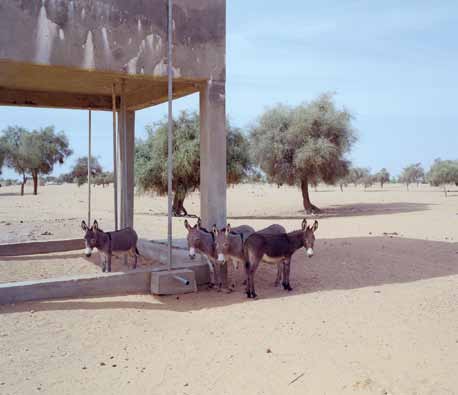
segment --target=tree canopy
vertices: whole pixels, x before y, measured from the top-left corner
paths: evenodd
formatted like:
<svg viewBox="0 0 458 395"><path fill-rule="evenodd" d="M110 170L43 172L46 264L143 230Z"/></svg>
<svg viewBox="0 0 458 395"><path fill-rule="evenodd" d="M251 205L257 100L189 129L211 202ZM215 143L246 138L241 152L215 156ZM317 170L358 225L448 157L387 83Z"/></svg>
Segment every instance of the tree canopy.
<svg viewBox="0 0 458 395"><path fill-rule="evenodd" d="M429 171L427 175L427 179L430 184L434 186L443 186L446 197L447 195L445 184L453 184L458 185L458 160L444 160L436 159L434 163Z"/></svg>
<svg viewBox="0 0 458 395"><path fill-rule="evenodd" d="M86 183L87 183L88 169L87 163L88 159L87 155L76 159L75 163L70 173L72 179L76 179L78 187ZM98 177L103 171L102 167L96 157L91 157L91 176Z"/></svg>
<svg viewBox="0 0 458 395"><path fill-rule="evenodd" d="M375 174L374 179L381 184L381 188L383 188L384 184L390 181L390 175L386 168L382 168L379 172Z"/></svg>
<svg viewBox="0 0 458 395"><path fill-rule="evenodd" d="M417 163L408 166L404 168L400 176L399 177L399 182L402 183L406 184L408 190L409 185L413 183L419 184L420 183L424 181L425 177L424 169L422 168L421 163Z"/></svg>
<svg viewBox="0 0 458 395"><path fill-rule="evenodd" d="M29 131L23 128L17 126L13 127L10 126L3 130L0 140L0 144L6 165L22 176L21 195L24 191L24 186L27 180L27 174L31 174L34 184L34 194L37 195L38 185L38 178L40 174L48 174L52 172L56 163L62 164L66 158L72 154L67 137L63 132L55 133L53 125L37 130Z"/></svg>
<svg viewBox="0 0 458 395"><path fill-rule="evenodd" d="M173 170L173 183L172 188L174 193L173 212L175 216L188 215L184 205L184 201L187 194L199 188L200 182L200 130L199 117L197 113L181 112L177 118L173 120L173 129L174 133L173 144L174 165ZM155 124L147 127L148 135L146 141L137 141L136 147L135 164L136 183L141 191L153 191L164 196L167 192L167 120L165 119ZM247 140L240 130L233 127L228 120L226 124L227 136L227 183L232 184L240 182L250 168L249 147Z"/></svg>
<svg viewBox="0 0 458 395"><path fill-rule="evenodd" d="M356 140L356 135L352 125L352 116L346 109L337 109L331 94L323 94L313 101L294 107L278 105L265 111L251 131L251 139L253 156L256 163L267 176L269 181L278 184L299 185L302 191L304 208L307 213L320 211L310 201L308 189L309 184L316 184L321 181L332 184L348 173L350 162L345 158Z"/></svg>

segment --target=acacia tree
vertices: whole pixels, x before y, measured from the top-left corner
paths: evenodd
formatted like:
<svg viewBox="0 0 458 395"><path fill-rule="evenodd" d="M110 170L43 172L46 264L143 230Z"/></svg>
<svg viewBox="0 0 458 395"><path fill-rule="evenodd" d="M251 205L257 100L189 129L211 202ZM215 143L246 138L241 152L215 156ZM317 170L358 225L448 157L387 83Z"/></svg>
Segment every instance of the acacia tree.
<svg viewBox="0 0 458 395"><path fill-rule="evenodd" d="M346 109L338 110L331 94L323 94L314 101L294 107L279 105L267 110L259 119L257 123L252 129L250 134L254 160L266 174L269 181L278 184L297 185L301 188L304 208L307 213L320 212L319 208L311 203L309 195L309 185L322 181L332 185L348 171L349 163L345 157L356 140L356 136L351 124L352 116Z"/></svg>
<svg viewBox="0 0 458 395"><path fill-rule="evenodd" d="M385 183L390 181L390 175L387 169L383 168L374 176L376 181L380 183L381 187L382 189Z"/></svg>
<svg viewBox="0 0 458 395"><path fill-rule="evenodd" d="M405 183L408 191L410 183L411 184L415 182L418 186L421 181L422 183L425 178L425 174L423 169L421 165L421 163L417 163L408 166L404 168L400 176L399 177L399 182L401 183Z"/></svg>
<svg viewBox="0 0 458 395"><path fill-rule="evenodd" d="M21 196L24 196L24 189L27 179L26 175L30 164L29 158L25 148L26 143L25 140L29 132L25 129L17 126L12 127L10 126L2 131L2 135L0 140L3 153L4 151L4 162L6 166L14 170L14 171L22 176L21 189Z"/></svg>
<svg viewBox="0 0 458 395"><path fill-rule="evenodd" d="M88 163L88 157L84 156L76 159L76 161L70 173L72 179L76 179L78 187L84 184L87 182L88 170L87 161ZM101 165L96 157L91 157L91 176L97 177L101 174L103 170Z"/></svg>
<svg viewBox="0 0 458 395"><path fill-rule="evenodd" d="M173 119L173 156L174 160L172 189L174 194L173 199L173 216L180 216L188 214L184 206L184 200L189 193L199 188L200 184L200 130L199 117L197 113L181 112L177 119ZM136 181L140 191L152 191L162 195L167 195L167 120L165 119L155 124L147 127L148 135L147 139L136 143L135 167ZM227 184L234 184L240 182L250 169L249 146L247 140L238 128L233 128L227 120L226 124L227 136Z"/></svg>
<svg viewBox="0 0 458 395"><path fill-rule="evenodd" d="M24 193L24 187L27 180L27 174L31 174L34 185L34 195L36 195L38 190L38 178L40 174L49 174L53 170L55 163L63 163L65 158L72 154L67 138L63 132L55 134L53 126L30 132L23 128L15 126L6 128L3 132L0 140L5 159L6 165L22 176L21 191L22 196Z"/></svg>
<svg viewBox="0 0 458 395"><path fill-rule="evenodd" d="M443 186L444 192L447 198L447 193L446 184L452 184L458 185L458 160L444 160L436 159L434 163L429 171L427 175L427 179L430 184L434 186Z"/></svg>
<svg viewBox="0 0 458 395"><path fill-rule="evenodd" d="M67 138L63 132L55 133L53 126L48 126L37 131L33 131L25 136L25 149L27 153L29 161L29 167L28 169L33 179L34 191L34 195L37 195L38 185L38 178L40 174L48 174L52 172L56 163L63 164L65 159L72 154L72 150L69 147L69 143Z"/></svg>

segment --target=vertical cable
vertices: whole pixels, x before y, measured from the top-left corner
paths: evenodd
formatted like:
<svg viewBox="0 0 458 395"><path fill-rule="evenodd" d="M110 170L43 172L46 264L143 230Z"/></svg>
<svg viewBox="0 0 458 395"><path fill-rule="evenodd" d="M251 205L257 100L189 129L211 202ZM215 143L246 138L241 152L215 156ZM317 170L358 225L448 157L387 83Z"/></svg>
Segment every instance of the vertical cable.
<svg viewBox="0 0 458 395"><path fill-rule="evenodd" d="M114 187L114 214L115 230L118 230L118 207L117 184L117 136L116 113L116 102L115 85L113 82L112 89L112 104L113 126L113 165Z"/></svg>
<svg viewBox="0 0 458 395"><path fill-rule="evenodd" d="M172 12L173 0L168 0L168 266L169 272L172 268L172 188L173 166L173 115L172 111L173 89L172 47L173 43L173 23Z"/></svg>
<svg viewBox="0 0 458 395"><path fill-rule="evenodd" d="M89 110L88 127L88 149L87 168L88 174L87 172L88 190L88 226L91 226L91 158L92 154L91 150L92 130L91 110Z"/></svg>

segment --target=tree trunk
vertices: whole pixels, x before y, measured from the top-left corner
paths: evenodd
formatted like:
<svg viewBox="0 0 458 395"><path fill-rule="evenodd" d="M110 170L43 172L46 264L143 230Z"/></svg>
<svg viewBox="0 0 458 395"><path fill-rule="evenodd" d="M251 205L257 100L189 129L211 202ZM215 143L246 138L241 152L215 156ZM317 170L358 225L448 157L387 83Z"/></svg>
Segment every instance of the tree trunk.
<svg viewBox="0 0 458 395"><path fill-rule="evenodd" d="M383 189L384 184L385 183L381 182L381 188Z"/></svg>
<svg viewBox="0 0 458 395"><path fill-rule="evenodd" d="M409 184L408 183L406 184L407 190L409 190Z"/></svg>
<svg viewBox="0 0 458 395"><path fill-rule="evenodd" d="M340 189L342 193L343 191L343 186L344 185L340 184Z"/></svg>
<svg viewBox="0 0 458 395"><path fill-rule="evenodd" d="M309 195L308 184L308 179L304 177L301 181L301 188L303 200L303 205L304 209L307 214L311 214L320 213L321 211L320 209L311 203Z"/></svg>
<svg viewBox="0 0 458 395"><path fill-rule="evenodd" d="M33 194L36 195L37 195L38 183L38 172L36 170L32 170L33 186Z"/></svg>
<svg viewBox="0 0 458 395"><path fill-rule="evenodd" d="M446 185L444 185L444 189L445 197L448 197L447 193L447 189Z"/></svg>
<svg viewBox="0 0 458 395"><path fill-rule="evenodd" d="M177 191L174 195L172 208L173 216L178 217L182 216L186 216L188 215L187 211L184 206L185 194L178 192Z"/></svg>
<svg viewBox="0 0 458 395"><path fill-rule="evenodd" d="M24 194L24 187L26 183L27 179L25 175L25 173L22 174L23 178L23 182L21 184L21 196L25 195Z"/></svg>

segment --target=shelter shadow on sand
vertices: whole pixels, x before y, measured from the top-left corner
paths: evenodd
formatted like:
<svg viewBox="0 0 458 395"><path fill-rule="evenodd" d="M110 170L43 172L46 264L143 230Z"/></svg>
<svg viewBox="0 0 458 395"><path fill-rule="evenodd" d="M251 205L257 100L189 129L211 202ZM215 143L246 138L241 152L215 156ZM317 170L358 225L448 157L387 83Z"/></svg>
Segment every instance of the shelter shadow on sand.
<svg viewBox="0 0 458 395"><path fill-rule="evenodd" d="M322 212L319 214L313 215L313 218L321 218L344 217L360 216L381 215L415 212L428 210L431 204L400 202L398 203L363 203L340 205L335 205L322 208ZM228 219L237 220L296 220L303 219L305 214L302 209L295 215L278 215L274 216L270 215L238 216L229 216Z"/></svg>
<svg viewBox="0 0 458 395"><path fill-rule="evenodd" d="M458 274L458 266L456 262L458 255L458 243L454 243L385 237L371 237L367 238L356 238L316 240L316 255L311 259L307 259L303 251L297 252L293 257L291 278L292 292L287 292L272 286L275 279L276 268L265 264L260 266L256 275L256 288L260 300L279 298L286 298L301 294L311 294L322 291L347 290L369 287L378 287L388 284L407 283ZM123 297L115 297L115 300L95 298L36 302L0 307L1 314L30 310L32 304L35 311L88 309L92 310L115 309L166 310L180 312L195 311L242 303L254 303L246 298L244 288L241 283L245 277L241 268L234 277L238 286L231 294L221 293L201 287L199 293L184 295L178 297L172 296L165 297L147 296L141 301L118 300Z"/></svg>

